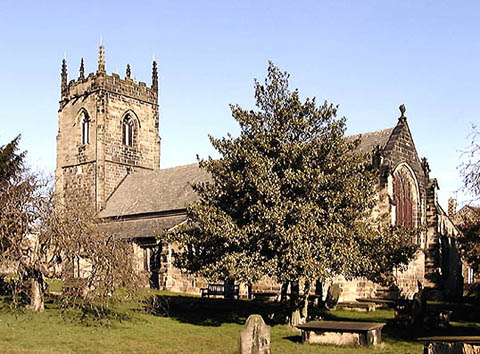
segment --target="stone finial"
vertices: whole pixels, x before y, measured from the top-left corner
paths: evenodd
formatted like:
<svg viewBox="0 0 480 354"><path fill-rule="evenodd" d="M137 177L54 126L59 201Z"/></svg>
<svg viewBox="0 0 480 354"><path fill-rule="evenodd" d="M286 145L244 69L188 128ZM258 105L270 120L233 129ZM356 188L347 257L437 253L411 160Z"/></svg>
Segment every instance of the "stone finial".
<svg viewBox="0 0 480 354"><path fill-rule="evenodd" d="M99 48L99 53L98 68L98 72L100 72L104 73L105 71L105 58L104 47L102 43Z"/></svg>
<svg viewBox="0 0 480 354"><path fill-rule="evenodd" d="M454 198L449 198L448 201L448 216L451 217L455 215L456 214L457 204L457 200Z"/></svg>
<svg viewBox="0 0 480 354"><path fill-rule="evenodd" d="M127 78L131 78L131 69L129 64L127 64L126 69L126 76Z"/></svg>
<svg viewBox="0 0 480 354"><path fill-rule="evenodd" d="M427 178L428 180L429 178L429 174L431 171L427 158L423 157L421 160L421 165L425 175Z"/></svg>
<svg viewBox="0 0 480 354"><path fill-rule="evenodd" d="M79 79L84 79L85 77L85 75L84 60L82 57L81 60L79 71Z"/></svg>
<svg viewBox="0 0 480 354"><path fill-rule="evenodd" d="M62 94L67 87L68 78L67 69L67 63L65 57L62 61L61 74L61 86Z"/></svg>
<svg viewBox="0 0 480 354"><path fill-rule="evenodd" d="M157 64L155 60L154 59L152 66L152 89L153 89L157 91L158 89L158 73Z"/></svg>
<svg viewBox="0 0 480 354"><path fill-rule="evenodd" d="M406 108L404 104L401 104L399 107L399 108L401 115L399 118L401 120L406 120L406 118L405 114Z"/></svg>

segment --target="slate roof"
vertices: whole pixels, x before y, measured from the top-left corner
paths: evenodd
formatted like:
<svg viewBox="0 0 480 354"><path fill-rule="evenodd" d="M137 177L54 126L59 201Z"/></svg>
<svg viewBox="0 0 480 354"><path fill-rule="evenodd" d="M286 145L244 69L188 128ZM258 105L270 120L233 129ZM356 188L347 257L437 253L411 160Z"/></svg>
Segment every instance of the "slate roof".
<svg viewBox="0 0 480 354"><path fill-rule="evenodd" d="M468 207L472 210L477 213L480 213L480 207L479 207L468 205Z"/></svg>
<svg viewBox="0 0 480 354"><path fill-rule="evenodd" d="M195 163L188 165L152 171L139 171L127 176L107 202L104 210L99 213L101 218L110 218L151 213L159 214L173 210L185 209L187 204L195 200L196 195L189 184L209 180L210 176ZM361 142L358 150L365 153L371 152L374 147L378 145L382 148L386 145L392 133L393 128L346 137L351 140L361 136ZM140 221L138 225L140 234L143 227L146 231L150 228L149 223ZM167 221L164 228L171 227ZM125 221L121 221L126 225L130 225Z"/></svg>
<svg viewBox="0 0 480 354"><path fill-rule="evenodd" d="M349 136L348 135L347 139L351 139L353 140L361 136L361 141L358 150L363 153L370 153L377 145L381 148L385 147L394 129L395 128L389 128L382 130Z"/></svg>
<svg viewBox="0 0 480 354"><path fill-rule="evenodd" d="M209 176L205 171L200 169L196 163L188 165L151 171L139 171L127 176L107 202L105 209L101 211L99 216L104 218L147 213L182 209L186 208L186 205L196 199L196 195L191 187L190 183L210 180Z"/></svg>
<svg viewBox="0 0 480 354"><path fill-rule="evenodd" d="M121 238L132 238L130 237L140 238L153 237L155 233L161 230L167 230L181 223L186 220L186 215L179 215L162 217L145 219L140 219L126 220L107 222L102 225L103 230L109 234L113 234Z"/></svg>
<svg viewBox="0 0 480 354"><path fill-rule="evenodd" d="M454 220L457 224L461 224L465 221L464 220L465 217L470 218L480 218L480 207L469 205L464 205L463 207L454 214Z"/></svg>

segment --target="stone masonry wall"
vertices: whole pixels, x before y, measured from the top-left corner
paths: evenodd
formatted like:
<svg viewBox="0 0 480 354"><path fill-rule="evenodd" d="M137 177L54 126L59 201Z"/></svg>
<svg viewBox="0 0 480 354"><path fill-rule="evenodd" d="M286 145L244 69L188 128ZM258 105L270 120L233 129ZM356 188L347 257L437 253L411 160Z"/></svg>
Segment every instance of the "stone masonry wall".
<svg viewBox="0 0 480 354"><path fill-rule="evenodd" d="M88 163L67 167L63 169L63 190L68 191L65 200L66 203L72 202L77 204L80 203L88 203L95 199L95 162Z"/></svg>
<svg viewBox="0 0 480 354"><path fill-rule="evenodd" d="M77 195L90 196L98 209L103 207L107 199L127 174L139 169L158 169L160 165L160 145L157 89L148 87L143 83L138 83L129 78L122 79L116 74L109 75L101 71L72 81L62 90L59 113L57 143L57 162L55 190L59 200L68 195L72 197ZM122 120L128 112L134 121L134 133L133 146L124 145L122 138ZM89 144L82 144L82 131L81 112L86 112L90 120ZM79 165L89 165L89 173L76 173Z"/></svg>
<svg viewBox="0 0 480 354"><path fill-rule="evenodd" d="M412 171L418 187L417 203L414 207L416 218L415 222L418 227L426 224L427 220L426 215L428 172L420 161L406 119L401 118L392 133L392 135L384 150L384 166L392 173L400 164L405 163ZM404 271L397 271L397 280L401 293L406 294L412 294L417 291L418 281L424 283L425 267L425 256L424 251L426 234L422 233L421 237L415 240L422 250L418 252L415 258ZM387 184L387 188L391 188L391 179ZM393 196L392 191L389 191L390 196ZM394 212L393 205L390 213Z"/></svg>
<svg viewBox="0 0 480 354"><path fill-rule="evenodd" d="M427 177L420 161L409 129L406 120L400 120L396 127L394 129L391 137L384 150L384 160L383 165L393 172L396 167L402 163L407 163L412 170L418 183L419 193L419 206L420 210L417 210L417 217L416 224L419 226L426 222L425 214L426 206L426 186L428 182L428 175Z"/></svg>
<svg viewBox="0 0 480 354"><path fill-rule="evenodd" d="M392 174L399 165L405 164L413 171L418 189L417 204L414 211L416 225L420 226L426 224L426 186L428 178L420 161L409 129L405 119L400 119L382 153L383 160L380 167L383 172L379 178L377 204L373 211L372 222L395 222L395 207L393 203L393 181ZM419 251L416 256L405 269L395 271L400 293L409 297L417 290L418 281L424 282L425 266L425 255L423 251ZM332 283L338 283L343 290L339 301L353 301L358 298L373 296L381 296L385 290L382 286L362 278L347 281L342 277L333 278ZM423 248L425 241L426 235L422 235L416 242Z"/></svg>

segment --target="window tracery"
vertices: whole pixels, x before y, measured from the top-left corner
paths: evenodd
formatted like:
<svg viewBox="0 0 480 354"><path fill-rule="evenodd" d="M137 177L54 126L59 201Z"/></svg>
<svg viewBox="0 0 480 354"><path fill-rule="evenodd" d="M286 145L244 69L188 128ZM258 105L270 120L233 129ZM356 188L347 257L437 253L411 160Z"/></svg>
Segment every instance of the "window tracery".
<svg viewBox="0 0 480 354"><path fill-rule="evenodd" d="M133 137L134 133L134 122L130 115L128 113L123 120L122 125L122 140L123 144L129 146L133 146L133 141L134 141Z"/></svg>
<svg viewBox="0 0 480 354"><path fill-rule="evenodd" d="M400 226L411 227L415 227L416 201L416 186L414 185L414 181L409 170L402 166L394 175L393 184L393 190L395 206L395 224Z"/></svg>
<svg viewBox="0 0 480 354"><path fill-rule="evenodd" d="M82 135L82 144L84 145L89 144L90 140L89 134L90 128L90 120L87 113L85 111L83 112L82 113L82 119L81 123Z"/></svg>

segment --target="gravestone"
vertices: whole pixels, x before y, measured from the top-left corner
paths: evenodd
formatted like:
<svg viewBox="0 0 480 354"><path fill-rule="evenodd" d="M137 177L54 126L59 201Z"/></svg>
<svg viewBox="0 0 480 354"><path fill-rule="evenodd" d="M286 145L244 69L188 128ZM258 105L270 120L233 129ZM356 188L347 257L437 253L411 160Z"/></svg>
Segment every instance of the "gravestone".
<svg viewBox="0 0 480 354"><path fill-rule="evenodd" d="M326 307L330 309L335 307L337 304L339 300L340 295L342 291L342 290L339 285L340 284L331 284L328 290L327 295L325 302Z"/></svg>
<svg viewBox="0 0 480 354"><path fill-rule="evenodd" d="M415 294L413 298L411 310L412 322L413 326L412 327L413 332L412 334L413 336L418 335L419 331L423 329L426 310L426 298L422 283L418 280L418 290Z"/></svg>
<svg viewBox="0 0 480 354"><path fill-rule="evenodd" d="M240 332L238 348L238 354L270 354L270 327L265 324L261 315L250 315L246 322L245 328Z"/></svg>

